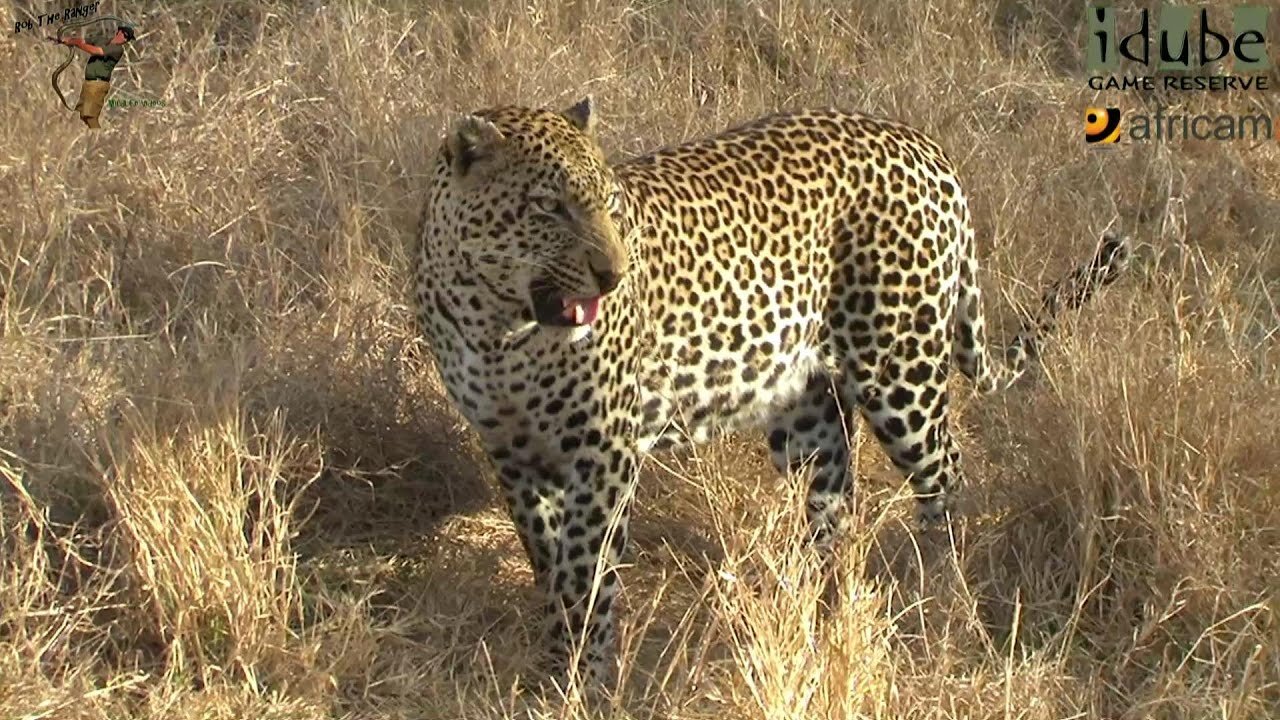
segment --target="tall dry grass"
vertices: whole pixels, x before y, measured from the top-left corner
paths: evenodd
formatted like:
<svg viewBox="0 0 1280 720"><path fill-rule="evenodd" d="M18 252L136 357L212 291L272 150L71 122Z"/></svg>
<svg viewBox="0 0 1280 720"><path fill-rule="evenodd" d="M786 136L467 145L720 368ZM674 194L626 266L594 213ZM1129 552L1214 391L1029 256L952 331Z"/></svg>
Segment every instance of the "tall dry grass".
<svg viewBox="0 0 1280 720"><path fill-rule="evenodd" d="M447 407L419 353L404 290L423 163L452 114L493 103L566 104L591 91L600 104L608 150L623 157L783 107L833 104L905 118L939 138L960 165L976 211L990 312L999 320L1087 252L1104 226L1119 225L1143 245L1136 271L1064 326L1036 381L980 403L956 380L968 479L965 514L949 537L912 535L905 489L872 442L862 446L856 532L842 549L840 607L826 618L814 611L823 589L802 541L800 485L773 476L754 436L650 460L640 489L626 587L623 688L598 714L620 718L1273 718L1280 704L1279 326L1280 157L1275 145L1180 143L1090 153L1079 143L1081 108L1104 100L1131 109L1154 98L1094 95L1082 82L1080 8L1053 1L626 3L620 1L376 3L103 3L143 29L116 88L165 101L164 108L108 108L101 133L87 134L46 86L59 50L24 35L5 34L0 186L9 199L0 226L0 716L18 718L435 718L586 717L586 705L521 691L531 672L537 601L515 539L470 438ZM1196 107L1245 108L1243 96L1183 98Z"/></svg>

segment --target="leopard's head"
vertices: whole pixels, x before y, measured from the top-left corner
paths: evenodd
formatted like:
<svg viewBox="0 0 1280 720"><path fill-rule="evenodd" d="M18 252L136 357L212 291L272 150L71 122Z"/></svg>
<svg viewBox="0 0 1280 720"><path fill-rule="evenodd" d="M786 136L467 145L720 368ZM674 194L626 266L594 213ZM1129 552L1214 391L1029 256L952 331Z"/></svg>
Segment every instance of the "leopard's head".
<svg viewBox="0 0 1280 720"><path fill-rule="evenodd" d="M590 97L563 111L509 107L492 108L456 119L437 155L434 182L423 220L423 236L428 272L433 255L460 258L493 305L487 311L530 317L542 325L569 327L589 325L601 314L604 297L624 281L628 271L628 250L614 218L619 211L620 191L594 134L596 117Z"/></svg>

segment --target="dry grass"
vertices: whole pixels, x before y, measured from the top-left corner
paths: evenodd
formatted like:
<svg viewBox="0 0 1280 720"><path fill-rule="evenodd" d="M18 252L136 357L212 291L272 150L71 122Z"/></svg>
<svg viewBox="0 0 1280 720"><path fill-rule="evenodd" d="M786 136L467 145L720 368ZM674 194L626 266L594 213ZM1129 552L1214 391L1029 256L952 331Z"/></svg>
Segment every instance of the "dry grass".
<svg viewBox="0 0 1280 720"><path fill-rule="evenodd" d="M967 515L950 538L912 538L903 488L873 443L862 447L858 533L844 549L842 605L825 620L813 610L820 588L801 540L799 488L772 475L756 437L739 437L648 464L635 517L635 566L626 571L625 686L605 715L621 718L1271 718L1280 706L1280 369L1280 235L1280 147L1190 143L1090 153L1079 143L1081 108L1096 101L1079 71L1080 8L1051 1L789 3L457 2L436 10L409 4L264 2L103 4L142 26L141 49L116 87L166 101L164 109L109 109L96 136L55 105L46 81L57 51L24 35L4 35L6 131L0 145L0 185L10 199L0 232L0 718L473 718L586 716L584 706L522 693L537 606L517 543L475 451L420 358L406 303L407 262L423 161L450 115L492 103L566 104L589 90L600 101L606 146L624 156L783 107L835 104L904 117L938 137L961 165L978 217L990 311L999 318L1088 251L1105 225L1119 223L1146 246L1138 270L1065 327L1037 382L980 403L956 380L969 481ZM1193 104L1244 109L1244 97L1191 98Z"/></svg>

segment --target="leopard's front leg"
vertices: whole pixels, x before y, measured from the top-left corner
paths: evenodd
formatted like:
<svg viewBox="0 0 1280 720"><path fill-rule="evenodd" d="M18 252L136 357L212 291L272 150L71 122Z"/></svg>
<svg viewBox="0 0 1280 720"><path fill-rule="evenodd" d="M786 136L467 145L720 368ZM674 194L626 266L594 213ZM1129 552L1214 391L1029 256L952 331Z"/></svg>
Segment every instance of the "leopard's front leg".
<svg viewBox="0 0 1280 720"><path fill-rule="evenodd" d="M555 675L561 678L574 667L586 683L610 686L616 674L616 638L614 605L619 588L618 567L628 542L628 519L633 487L638 465L635 449L615 440L605 439L594 447L581 447L564 470L563 519L551 572L549 601L546 610Z"/></svg>
<svg viewBox="0 0 1280 720"><path fill-rule="evenodd" d="M511 517L517 530L534 575L536 586L544 594L549 592L549 574L557 555L564 515L564 496L565 484L559 472L510 448L496 448L490 452L497 465L498 475Z"/></svg>

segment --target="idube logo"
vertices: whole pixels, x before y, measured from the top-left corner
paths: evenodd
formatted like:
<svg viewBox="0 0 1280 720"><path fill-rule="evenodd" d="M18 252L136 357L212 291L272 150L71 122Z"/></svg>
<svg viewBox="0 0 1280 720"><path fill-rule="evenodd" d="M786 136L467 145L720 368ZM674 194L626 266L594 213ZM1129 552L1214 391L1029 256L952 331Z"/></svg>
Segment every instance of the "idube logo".
<svg viewBox="0 0 1280 720"><path fill-rule="evenodd" d="M1271 67L1266 36L1270 7L1247 5L1232 8L1230 24L1220 19L1215 26L1207 9L1161 4L1154 28L1151 11L1145 8L1139 10L1137 28L1118 29L1117 10L1109 2L1088 4L1085 56L1090 88L1096 90L1155 89L1195 91L1268 90L1268 78L1265 72ZM1205 65L1229 60L1230 74L1206 71ZM1143 68L1136 74L1116 74L1121 68L1122 58ZM1180 74L1155 76L1150 71L1175 72Z"/></svg>

